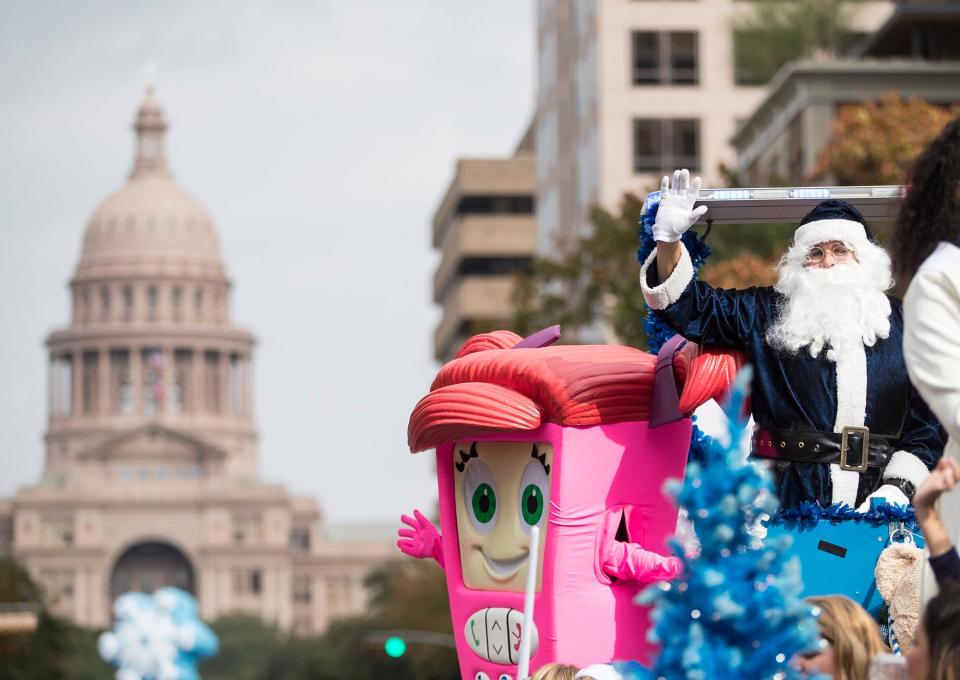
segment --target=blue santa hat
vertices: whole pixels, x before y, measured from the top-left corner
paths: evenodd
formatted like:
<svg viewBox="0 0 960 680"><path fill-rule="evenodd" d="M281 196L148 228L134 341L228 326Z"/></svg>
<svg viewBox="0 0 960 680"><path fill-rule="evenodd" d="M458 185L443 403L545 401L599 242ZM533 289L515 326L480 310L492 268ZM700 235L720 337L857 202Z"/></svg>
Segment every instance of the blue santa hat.
<svg viewBox="0 0 960 680"><path fill-rule="evenodd" d="M816 205L801 221L795 233L794 246L811 247L819 243L831 241L843 241L855 249L867 242L874 245L879 245L859 209L844 200L827 199Z"/></svg>

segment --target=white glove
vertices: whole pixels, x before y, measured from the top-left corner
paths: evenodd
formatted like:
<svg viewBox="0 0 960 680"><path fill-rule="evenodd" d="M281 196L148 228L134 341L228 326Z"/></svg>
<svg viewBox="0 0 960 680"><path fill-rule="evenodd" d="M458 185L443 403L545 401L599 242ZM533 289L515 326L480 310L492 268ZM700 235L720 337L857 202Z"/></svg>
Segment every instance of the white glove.
<svg viewBox="0 0 960 680"><path fill-rule="evenodd" d="M680 240L682 236L707 210L707 206L701 206L694 211L693 207L698 197L701 184L701 177L695 177L691 185L689 171L685 169L675 171L673 177L673 189L671 190L668 176L663 176L660 201L652 231L655 240L661 242L675 242Z"/></svg>
<svg viewBox="0 0 960 680"><path fill-rule="evenodd" d="M871 499L876 498L882 499L891 504L896 504L910 506L910 501L900 488L889 484L885 484L869 495L861 505L857 509L858 512L866 512L870 509Z"/></svg>

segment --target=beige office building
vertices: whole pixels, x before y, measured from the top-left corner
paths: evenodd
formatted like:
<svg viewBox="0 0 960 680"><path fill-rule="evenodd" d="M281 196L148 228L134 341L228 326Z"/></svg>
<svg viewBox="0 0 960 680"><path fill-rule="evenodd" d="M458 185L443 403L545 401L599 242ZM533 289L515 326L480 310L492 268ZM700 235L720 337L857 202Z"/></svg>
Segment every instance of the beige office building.
<svg viewBox="0 0 960 680"><path fill-rule="evenodd" d="M750 116L764 96L764 87L747 73L736 71L734 22L739 15L751 11L752 3L734 0L537 0L538 89L536 111L537 253L549 253L569 248L586 229L589 206L595 203L616 210L623 192L645 193L658 187L660 175L683 166L702 175L705 187L721 183L720 164L735 167L735 154L730 142L740 123ZM866 2L856 10L856 28L863 31L875 29L892 10L892 2Z"/></svg>
<svg viewBox="0 0 960 680"><path fill-rule="evenodd" d="M516 273L529 270L536 239L536 222L534 214L535 185L532 132L528 131L514 155L506 158L474 159L461 158L457 161L454 176L434 216L432 227L432 244L441 257L433 278L433 301L441 306L442 315L434 334L434 356L439 361L451 360L465 340L476 333L510 325L514 307L512 298Z"/></svg>
<svg viewBox="0 0 960 680"><path fill-rule="evenodd" d="M130 589L149 592L173 584L196 594L205 620L242 611L299 632L321 632L332 618L360 613L366 605L362 582L368 571L396 554L390 540L335 542L325 539L317 501L292 496L282 487L259 478L252 377L254 337L230 321L230 289L213 222L201 204L178 187L169 174L164 151L165 118L152 93L148 92L135 120L136 156L127 184L101 202L86 227L79 261L71 281L72 313L68 326L49 335L49 410L43 478L0 504L0 553L12 553L44 587L55 611L84 626L109 626L111 601Z"/></svg>

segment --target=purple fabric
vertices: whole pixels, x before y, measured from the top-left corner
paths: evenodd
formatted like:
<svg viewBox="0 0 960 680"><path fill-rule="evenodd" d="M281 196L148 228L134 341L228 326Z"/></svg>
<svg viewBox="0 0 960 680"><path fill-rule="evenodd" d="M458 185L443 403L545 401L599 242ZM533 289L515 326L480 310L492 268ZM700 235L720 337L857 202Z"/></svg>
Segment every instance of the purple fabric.
<svg viewBox="0 0 960 680"><path fill-rule="evenodd" d="M653 428L683 419L679 409L679 392L677 386L672 364L673 356L686 341L682 335L675 335L662 346L658 353L651 405L649 426Z"/></svg>
<svg viewBox="0 0 960 680"><path fill-rule="evenodd" d="M515 344L512 348L539 348L548 346L553 344L560 338L561 332L561 325L554 325L534 333Z"/></svg>

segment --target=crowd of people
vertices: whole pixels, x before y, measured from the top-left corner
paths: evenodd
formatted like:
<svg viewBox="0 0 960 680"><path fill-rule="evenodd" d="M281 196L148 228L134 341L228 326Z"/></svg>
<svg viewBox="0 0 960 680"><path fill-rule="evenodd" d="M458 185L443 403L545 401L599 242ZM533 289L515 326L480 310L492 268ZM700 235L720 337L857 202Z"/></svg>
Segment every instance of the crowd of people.
<svg viewBox="0 0 960 680"><path fill-rule="evenodd" d="M960 480L960 118L951 122L914 162L893 236L892 258L878 243L860 212L845 201L825 200L805 217L780 265L776 286L723 291L698 280L681 237L708 209L695 207L700 182L684 170L664 179L653 235L657 246L641 267L641 284L648 306L675 332L698 343L742 351L753 366L752 414L757 424L751 455L768 461L783 506L844 504L864 512L879 502L913 505L939 591L912 620L901 619L901 644L891 649L873 618L850 598L834 595L811 598L822 634L818 646L794 657L792 664L806 676L853 680L908 678L912 680L960 680L960 558L946 526L960 526L960 491L950 494ZM910 283L903 303L887 295L895 270L901 281ZM555 672L543 678L584 677Z"/></svg>

